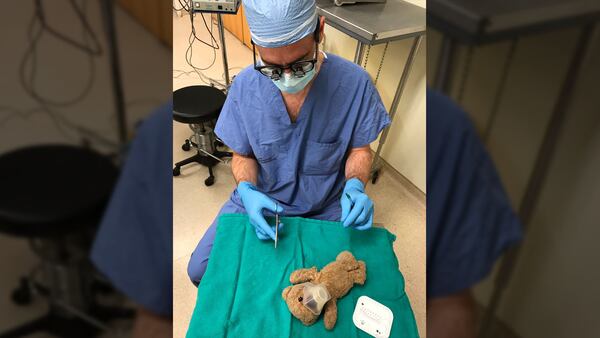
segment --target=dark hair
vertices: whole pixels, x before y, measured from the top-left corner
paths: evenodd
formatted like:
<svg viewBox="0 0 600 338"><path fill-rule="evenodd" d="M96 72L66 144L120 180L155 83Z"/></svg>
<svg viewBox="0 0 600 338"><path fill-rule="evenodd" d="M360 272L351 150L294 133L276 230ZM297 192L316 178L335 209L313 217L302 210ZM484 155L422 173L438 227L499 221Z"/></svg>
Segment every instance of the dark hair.
<svg viewBox="0 0 600 338"><path fill-rule="evenodd" d="M318 43L319 42L320 34L320 22L321 16L317 16L317 23L316 28L314 34L315 41Z"/></svg>

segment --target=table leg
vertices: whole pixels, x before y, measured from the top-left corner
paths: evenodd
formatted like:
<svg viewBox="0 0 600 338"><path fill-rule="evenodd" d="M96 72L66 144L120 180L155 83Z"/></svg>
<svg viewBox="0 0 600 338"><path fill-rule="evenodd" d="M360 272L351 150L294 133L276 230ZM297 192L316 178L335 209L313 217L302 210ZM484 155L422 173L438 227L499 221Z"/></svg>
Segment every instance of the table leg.
<svg viewBox="0 0 600 338"><path fill-rule="evenodd" d="M362 41L357 41L357 45L354 58L354 63L361 65L361 61L363 56L364 50L364 43L360 42Z"/></svg>
<svg viewBox="0 0 600 338"><path fill-rule="evenodd" d="M454 39L444 35L442 42L441 50L438 62L438 67L436 72L434 84L434 88L442 92L447 94L449 93L450 85L452 74L452 65L455 54L456 45L456 41Z"/></svg>
<svg viewBox="0 0 600 338"><path fill-rule="evenodd" d="M114 1L108 0L102 0L101 3L103 24L106 36L111 73L111 78L113 93L113 97L116 110L119 143L122 148L127 142L127 122L124 92L122 86L122 80L119 59L118 45L116 35L116 26L114 18Z"/></svg>
<svg viewBox="0 0 600 338"><path fill-rule="evenodd" d="M457 98L456 100L459 105L462 105L462 102L466 88L467 80L470 70L472 62L474 51L474 46L470 44L467 48L465 59L465 64L462 70L459 83Z"/></svg>
<svg viewBox="0 0 600 338"><path fill-rule="evenodd" d="M485 145L489 144L488 143L492 128L495 123L497 114L499 110L501 99L503 96L506 86L509 71L513 61L515 53L518 40L518 37L512 39L509 48L505 61L502 68L501 74L501 78L493 100L491 111L482 136Z"/></svg>
<svg viewBox="0 0 600 338"><path fill-rule="evenodd" d="M414 38L412 46L408 56L393 100L389 112L392 123L396 113L397 109L409 76L418 50L422 41L423 36L421 35ZM376 182L381 167L380 158L382 148L386 141L389 131L391 128L391 124L385 128L382 134L375 154L371 171L372 183Z"/></svg>

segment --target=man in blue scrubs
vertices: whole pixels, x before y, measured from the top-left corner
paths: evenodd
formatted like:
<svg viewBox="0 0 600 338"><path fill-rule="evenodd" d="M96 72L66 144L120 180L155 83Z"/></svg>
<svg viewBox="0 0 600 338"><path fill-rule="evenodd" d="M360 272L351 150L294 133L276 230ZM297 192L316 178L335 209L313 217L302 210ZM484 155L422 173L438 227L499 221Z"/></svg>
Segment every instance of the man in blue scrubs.
<svg viewBox="0 0 600 338"><path fill-rule="evenodd" d="M470 289L489 274L499 256L509 247L521 240L521 225L511 206L492 161L480 140L466 113L447 97L433 91L427 91L427 286L427 336L435 338L451 338L455 337L474 338L476 325L475 305Z"/></svg>
<svg viewBox="0 0 600 338"><path fill-rule="evenodd" d="M172 209L172 176L171 172L172 154L172 104L166 104L145 119L136 131L136 137L132 142L120 176L97 232L91 254L91 259L95 265L117 289L125 294L136 304L138 309L132 334L133 338L172 337Z"/></svg>
<svg viewBox="0 0 600 338"><path fill-rule="evenodd" d="M284 0L280 1L248 0L243 3L253 41L260 56L253 65L241 71L233 82L222 110L215 131L222 141L233 150L232 168L234 177L238 185L219 213L247 213L259 240L274 240L275 228L267 224L264 216L277 212L282 215L341 221L343 226L363 230L371 228L373 219L373 203L363 190L369 176L373 157L369 145L391 121L368 74L356 64L334 55L326 54L319 50L319 42L323 35L324 19L317 16L315 0ZM191 280L197 285L205 272L216 231L218 216L198 244L188 264L188 273Z"/></svg>

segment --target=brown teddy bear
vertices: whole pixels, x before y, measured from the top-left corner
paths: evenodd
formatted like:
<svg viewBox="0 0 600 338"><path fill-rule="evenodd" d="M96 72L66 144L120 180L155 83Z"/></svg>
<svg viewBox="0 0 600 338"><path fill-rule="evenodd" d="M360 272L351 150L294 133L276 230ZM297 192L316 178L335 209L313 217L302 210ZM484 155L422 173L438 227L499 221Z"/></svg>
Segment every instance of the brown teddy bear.
<svg viewBox="0 0 600 338"><path fill-rule="evenodd" d="M363 285L366 279L366 266L363 261L359 261L348 251L343 251L337 257L335 261L328 264L319 272L315 267L308 269L299 269L291 273L290 282L297 285L287 286L282 293L282 297L286 302L291 313L306 325L312 325L318 318L323 309L325 326L329 331L333 328L337 320L337 300L347 294L354 284Z"/></svg>

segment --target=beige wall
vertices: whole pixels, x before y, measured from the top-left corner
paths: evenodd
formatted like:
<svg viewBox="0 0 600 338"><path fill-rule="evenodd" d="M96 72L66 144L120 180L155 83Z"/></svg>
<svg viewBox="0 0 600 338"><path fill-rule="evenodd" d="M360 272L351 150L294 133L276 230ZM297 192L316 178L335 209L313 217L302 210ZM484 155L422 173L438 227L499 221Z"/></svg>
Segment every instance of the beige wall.
<svg viewBox="0 0 600 338"><path fill-rule="evenodd" d="M600 38L597 34L593 42L593 52L585 67L585 73L577 85L574 103L570 108L555 159L549 169L549 175L528 233L520 260L499 311L499 316L522 337L572 337L595 337L600 336L600 329L595 325L598 299L589 296L599 292L600 287L592 281L600 279L600 270L591 258L597 247L597 240L600 236L598 205L600 186L597 175L600 170L600 98L595 74L600 74ZM507 84L489 140L488 147L514 206L519 206L553 106L566 72L578 33L578 29L563 29L558 31L524 37L518 42L513 64L508 73ZM504 42L475 49L472 60L472 67L468 75L462 104L471 116L478 130L482 131L489 118L492 100L501 72L500 68L508 52L508 44ZM483 304L487 303L493 283L491 277L476 288L476 298ZM429 33L430 51L436 56L439 50L440 35ZM464 65L464 47L455 67L461 69ZM563 320L575 314L579 320ZM462 74L455 74L454 84Z"/></svg>
<svg viewBox="0 0 600 338"><path fill-rule="evenodd" d="M425 71L426 39L423 39L401 101L400 101L396 115L385 145L382 151L382 158L408 179L422 191L426 192L426 182L425 101ZM386 53L377 88L387 109L390 108L402 71L402 69L412 45L412 39L407 39L390 43ZM356 40L326 25L325 31L326 39L324 45L325 51L333 53L353 61L356 48ZM374 80L375 79L384 49L384 43L371 48L366 68ZM424 7L425 0L411 2ZM374 142L373 149L375 150L378 142Z"/></svg>

